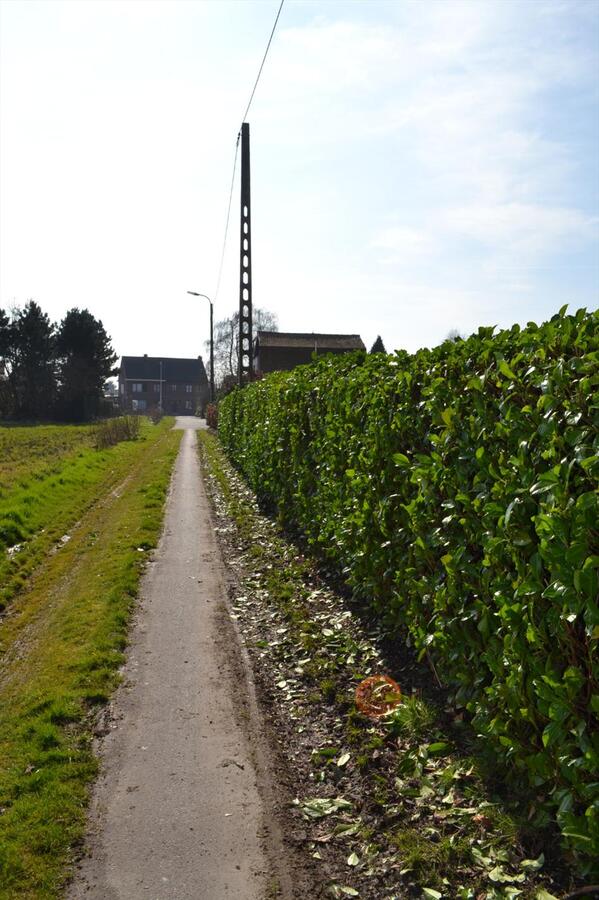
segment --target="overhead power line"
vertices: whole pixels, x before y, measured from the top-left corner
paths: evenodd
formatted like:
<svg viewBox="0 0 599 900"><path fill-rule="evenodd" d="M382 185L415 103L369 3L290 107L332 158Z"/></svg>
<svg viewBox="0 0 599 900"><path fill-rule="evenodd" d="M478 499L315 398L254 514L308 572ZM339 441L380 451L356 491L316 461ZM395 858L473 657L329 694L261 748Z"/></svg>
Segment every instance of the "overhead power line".
<svg viewBox="0 0 599 900"><path fill-rule="evenodd" d="M225 229L217 282L214 298L215 303L219 293L224 262L230 217L238 154L241 132L237 134L230 191L229 195ZM245 111L242 118L242 123L245 121L255 94L262 72L272 41L285 0L281 0L261 64Z"/></svg>
<svg viewBox="0 0 599 900"><path fill-rule="evenodd" d="M258 73L253 89L246 108L242 118L242 122L245 122L249 110L266 60L281 12L285 0L281 0L281 1L269 39Z"/></svg>
<svg viewBox="0 0 599 900"><path fill-rule="evenodd" d="M214 297L214 303L218 297L220 288L226 247L230 217L237 162L240 137L240 133L238 133L236 142L231 182L226 219L225 229L222 249L218 274L217 284Z"/></svg>

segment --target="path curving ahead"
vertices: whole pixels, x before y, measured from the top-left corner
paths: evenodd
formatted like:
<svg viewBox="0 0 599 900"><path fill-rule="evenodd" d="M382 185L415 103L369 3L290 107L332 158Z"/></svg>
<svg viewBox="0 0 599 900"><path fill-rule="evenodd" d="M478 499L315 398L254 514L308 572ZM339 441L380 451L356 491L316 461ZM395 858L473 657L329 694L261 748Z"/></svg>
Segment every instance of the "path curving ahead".
<svg viewBox="0 0 599 900"><path fill-rule="evenodd" d="M227 662L221 625L224 601L222 566L197 459L195 430L203 424L193 417L179 417L176 427L185 429L168 500L163 537L143 580L139 608L133 625L124 682L111 706L111 723L101 751L102 773L93 793L87 854L77 869L67 895L73 900L260 900L269 893L269 867L259 838L264 826L262 807L244 730L231 695L236 689Z"/></svg>

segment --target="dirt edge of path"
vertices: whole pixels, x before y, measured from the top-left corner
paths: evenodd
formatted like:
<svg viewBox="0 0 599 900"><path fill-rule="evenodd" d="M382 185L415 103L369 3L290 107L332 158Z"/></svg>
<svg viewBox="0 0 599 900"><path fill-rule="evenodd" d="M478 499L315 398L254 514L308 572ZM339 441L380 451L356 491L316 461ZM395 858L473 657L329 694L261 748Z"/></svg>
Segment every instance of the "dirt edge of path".
<svg viewBox="0 0 599 900"><path fill-rule="evenodd" d="M264 829L262 845L271 870L270 892L264 900L303 900L322 896L322 881L316 869L308 866L305 852L298 850L297 839L290 841L287 837L294 829L297 833L297 823L291 823L289 810L293 796L289 783L288 762L285 758L281 742L260 703L251 661L236 621L232 616L231 601L239 591L239 583L221 548L227 600L218 611L221 626L220 651L229 668L232 681L242 687L242 691L233 694L234 707L245 733L263 805ZM217 526L216 515L210 492L208 493L212 523ZM200 456L203 477L206 464Z"/></svg>

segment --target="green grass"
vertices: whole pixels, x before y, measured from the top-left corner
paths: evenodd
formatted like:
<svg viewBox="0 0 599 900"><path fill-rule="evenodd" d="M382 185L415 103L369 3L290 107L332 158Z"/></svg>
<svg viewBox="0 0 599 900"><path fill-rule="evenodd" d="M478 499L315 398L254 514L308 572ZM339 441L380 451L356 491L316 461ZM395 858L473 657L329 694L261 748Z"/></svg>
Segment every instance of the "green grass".
<svg viewBox="0 0 599 900"><path fill-rule="evenodd" d="M0 675L0 897L54 898L60 895L71 861L84 833L88 786L98 767L92 752L91 717L98 704L105 702L118 682L118 671L127 642L127 628L147 550L155 545L161 528L163 506L172 466L182 432L168 431L171 423L166 419L161 425L146 429L143 440L121 444L98 455L103 460L98 478L82 482L81 489L86 496L81 521L71 530L71 540L39 564L25 589L15 597L1 629L3 654Z"/></svg>
<svg viewBox="0 0 599 900"><path fill-rule="evenodd" d="M391 734L409 738L413 742L420 740L429 733L435 722L436 715L432 707L420 698L407 696L397 708L391 712L387 718L388 727Z"/></svg>
<svg viewBox="0 0 599 900"><path fill-rule="evenodd" d="M374 841L382 858L403 872L407 892L427 888L439 891L446 898L534 898L543 886L551 891L556 878L568 883L555 836L528 793L518 797L507 792L500 772L496 771L467 722L452 708L447 698L406 694L401 705L386 720L375 723L362 716L353 703L353 692L373 661L369 640L350 627L342 600L329 602L330 591L320 590L317 602L309 596L318 582L315 566L258 512L254 496L231 469L215 436L199 431L198 438L205 465L218 490L220 504L235 525L234 542L237 554L242 550L253 570L240 586L239 594L266 596L278 624L285 625L284 634L272 648L264 639L253 645L257 651L268 649L269 659L293 672L296 653L306 658L301 665L304 700L302 715L293 714L307 728L317 708L327 712L316 733L327 732L327 722L342 720L344 733L335 733L335 743L350 753L349 769L356 773L351 796L360 795L371 813L367 844L355 837L353 848L363 857L368 841ZM315 774L312 790L317 782L339 792L337 764L314 747L312 761ZM424 684L433 678L425 666L413 663L413 671L404 673ZM543 851L546 862L538 873L526 871L526 859L540 859Z"/></svg>
<svg viewBox="0 0 599 900"><path fill-rule="evenodd" d="M443 889L444 885L443 879L458 867L466 867L471 864L470 843L466 837L450 836L435 840L421 828L402 827L390 835L390 842L395 846L402 861L402 866L419 883Z"/></svg>
<svg viewBox="0 0 599 900"><path fill-rule="evenodd" d="M42 477L58 467L64 458L92 445L94 440L94 425L40 425L38 426L20 426L12 427L0 426L0 501L4 498L7 492L22 481Z"/></svg>
<svg viewBox="0 0 599 900"><path fill-rule="evenodd" d="M0 469L0 613L24 586L40 561L58 544L89 507L127 475L120 462L136 452L125 444L101 452L92 448L95 430L93 426L34 426L0 429L0 450L5 456ZM141 431L141 441L152 435L152 426L145 421Z"/></svg>

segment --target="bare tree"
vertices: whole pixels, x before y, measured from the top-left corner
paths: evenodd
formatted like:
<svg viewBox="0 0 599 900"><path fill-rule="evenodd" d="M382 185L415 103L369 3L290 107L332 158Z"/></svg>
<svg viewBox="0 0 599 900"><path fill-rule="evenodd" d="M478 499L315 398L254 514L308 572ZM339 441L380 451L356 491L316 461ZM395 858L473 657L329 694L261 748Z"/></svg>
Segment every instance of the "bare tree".
<svg viewBox="0 0 599 900"><path fill-rule="evenodd" d="M234 383L238 372L239 322L239 312L235 311L231 316L215 323L214 328L214 358L215 380L220 387L224 382ZM254 308L252 318L253 333L252 340L254 339L258 330L278 331L278 324L276 315L266 309ZM207 354L211 346L208 340L205 344Z"/></svg>

